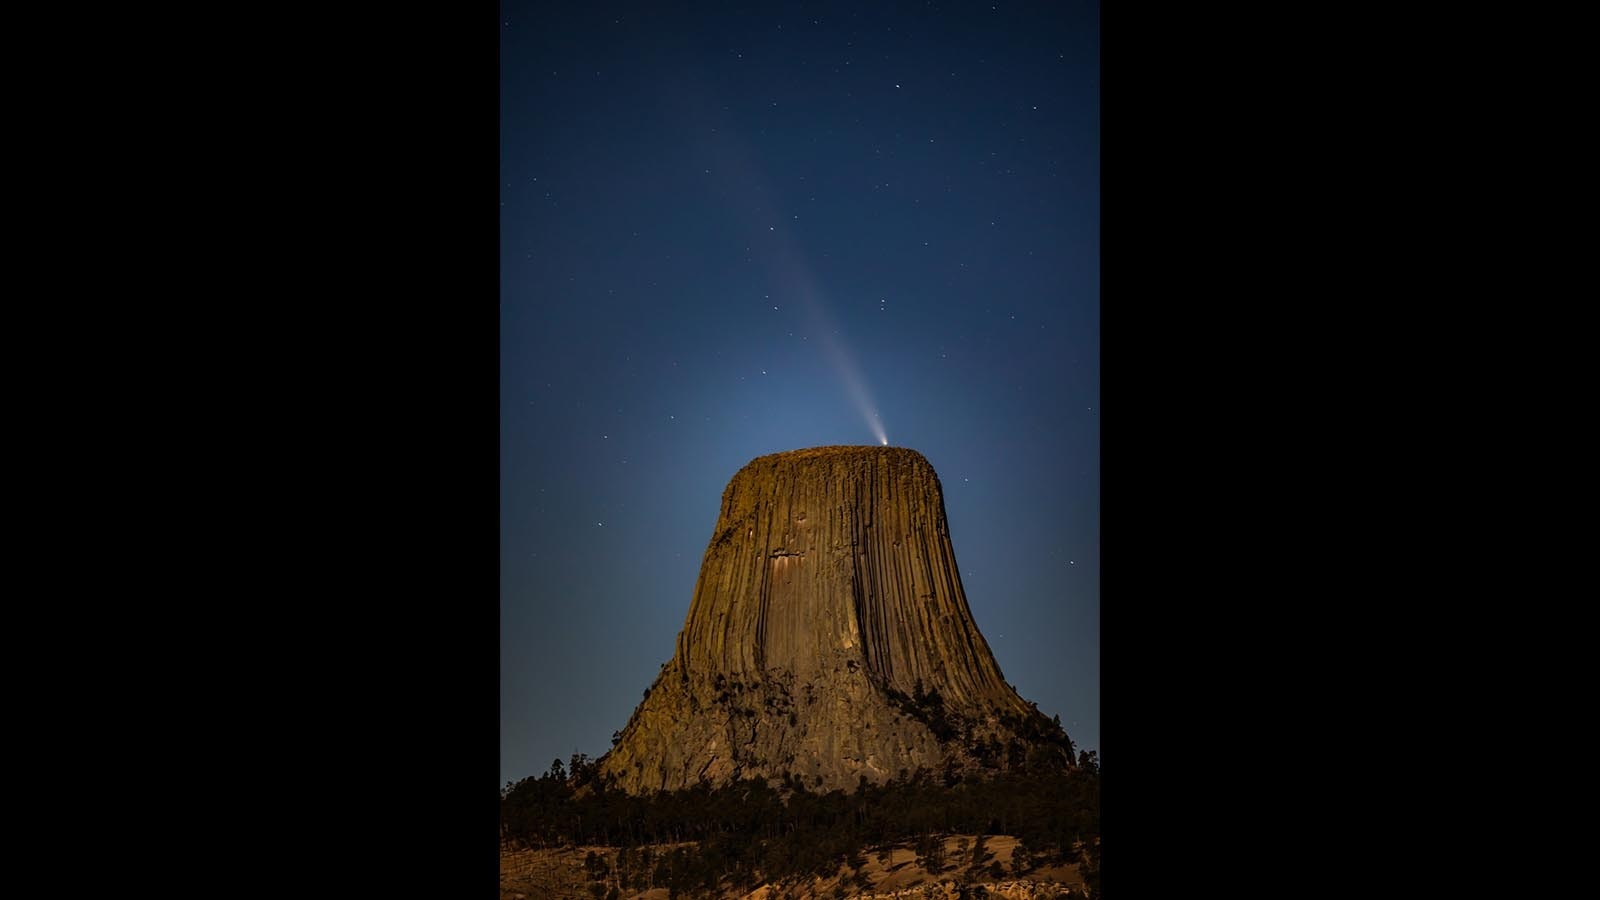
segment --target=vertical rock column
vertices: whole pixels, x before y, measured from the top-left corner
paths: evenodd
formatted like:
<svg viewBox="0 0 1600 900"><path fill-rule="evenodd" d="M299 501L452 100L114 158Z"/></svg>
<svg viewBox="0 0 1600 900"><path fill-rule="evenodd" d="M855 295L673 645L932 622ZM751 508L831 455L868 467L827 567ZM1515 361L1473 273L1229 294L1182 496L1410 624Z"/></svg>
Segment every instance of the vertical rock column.
<svg viewBox="0 0 1600 900"><path fill-rule="evenodd" d="M601 767L631 788L679 787L697 780L812 767L827 781L853 782L857 773L881 782L909 762L928 763L940 752L922 725L899 714L885 689L911 694L919 680L926 690L938 690L948 708L976 720L993 722L1003 713L1030 714L1030 707L1008 686L971 615L959 576L937 475L922 454L903 448L865 446L812 448L758 457L737 472L727 486L674 655Z"/></svg>

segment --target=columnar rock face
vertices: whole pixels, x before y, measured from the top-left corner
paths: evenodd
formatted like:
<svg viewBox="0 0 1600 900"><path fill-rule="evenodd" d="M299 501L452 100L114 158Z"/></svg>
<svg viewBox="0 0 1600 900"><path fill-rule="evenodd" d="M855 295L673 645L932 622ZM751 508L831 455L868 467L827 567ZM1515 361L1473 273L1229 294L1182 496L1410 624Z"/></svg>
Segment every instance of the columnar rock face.
<svg viewBox="0 0 1600 900"><path fill-rule="evenodd" d="M808 787L853 787L861 775L877 783L917 769L1007 768L1041 752L1070 765L1070 743L1006 683L968 608L950 540L938 478L926 459L910 449L882 447L822 447L758 457L737 473L728 486L676 649L599 769L617 785L633 792L722 783L735 778L801 776Z"/></svg>

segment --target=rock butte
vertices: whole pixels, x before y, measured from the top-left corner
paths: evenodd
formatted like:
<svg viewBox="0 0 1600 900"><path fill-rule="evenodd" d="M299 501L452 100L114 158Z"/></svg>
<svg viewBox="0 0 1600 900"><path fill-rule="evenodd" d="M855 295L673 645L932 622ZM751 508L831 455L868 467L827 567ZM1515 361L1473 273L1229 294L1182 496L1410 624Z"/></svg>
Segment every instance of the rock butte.
<svg viewBox="0 0 1600 900"><path fill-rule="evenodd" d="M907 448L835 445L780 453L752 459L729 482L675 651L601 763L599 771L629 793L679 789L704 781L717 785L737 778L803 776L808 787L853 789L861 775L877 784L897 777L902 770L1000 768L1039 748L1071 765L1070 743L1043 741L1044 732L1060 732L1008 685L972 617L962 589L937 476L923 455ZM937 693L961 736L942 735L906 701L919 685Z"/></svg>

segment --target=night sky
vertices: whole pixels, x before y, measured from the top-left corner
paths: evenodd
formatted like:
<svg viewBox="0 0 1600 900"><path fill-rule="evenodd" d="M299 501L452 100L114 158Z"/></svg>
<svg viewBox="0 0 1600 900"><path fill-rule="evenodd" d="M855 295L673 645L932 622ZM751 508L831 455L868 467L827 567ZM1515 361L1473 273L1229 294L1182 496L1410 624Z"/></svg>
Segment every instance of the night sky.
<svg viewBox="0 0 1600 900"><path fill-rule="evenodd" d="M503 3L500 28L501 782L522 779L577 751L601 756L674 649L727 481L754 456L815 445L889 443L921 451L939 473L967 600L1007 679L1085 749L1099 750L1099 3L1070 1L1032 4L704 4L604 5Z"/></svg>

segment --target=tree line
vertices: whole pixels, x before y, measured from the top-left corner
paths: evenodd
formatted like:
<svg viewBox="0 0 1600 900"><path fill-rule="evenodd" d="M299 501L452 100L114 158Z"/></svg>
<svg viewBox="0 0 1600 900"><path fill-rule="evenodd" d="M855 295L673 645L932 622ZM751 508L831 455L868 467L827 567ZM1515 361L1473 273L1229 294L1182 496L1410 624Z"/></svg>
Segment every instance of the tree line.
<svg viewBox="0 0 1600 900"><path fill-rule="evenodd" d="M502 835L510 847L594 845L622 848L614 868L599 856L589 862L599 898L616 886L629 890L666 886L675 897L715 892L727 885L744 891L763 883L810 875L833 876L842 865L859 871L867 848L910 842L921 861L937 872L947 864L939 834L1015 835L1025 847L1022 860L1028 867L1059 862L1078 862L1094 895L1098 893L1099 765L1094 752L1083 752L1073 766L1025 766L998 772L937 773L920 769L878 786L862 778L854 790L812 791L800 777L788 773L773 782L757 778L637 797L611 787L586 755L575 753L567 767L558 759L545 774L505 785L501 793ZM966 863L993 868L980 840ZM651 845L682 844L664 852Z"/></svg>

